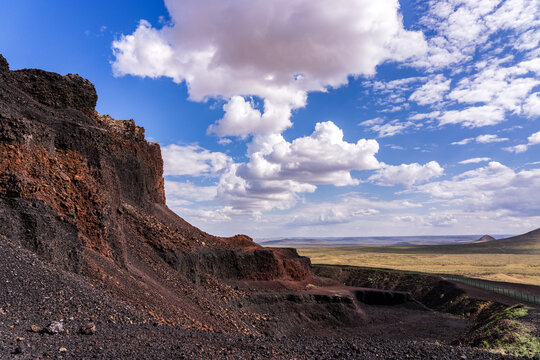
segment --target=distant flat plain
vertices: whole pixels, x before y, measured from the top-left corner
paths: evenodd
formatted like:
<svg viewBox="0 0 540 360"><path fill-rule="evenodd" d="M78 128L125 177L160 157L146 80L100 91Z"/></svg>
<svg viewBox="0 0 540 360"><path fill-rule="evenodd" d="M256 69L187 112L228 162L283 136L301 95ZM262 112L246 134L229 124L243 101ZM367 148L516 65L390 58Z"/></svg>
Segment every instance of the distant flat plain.
<svg viewBox="0 0 540 360"><path fill-rule="evenodd" d="M423 272L430 273L451 274L496 281L500 281L540 285L540 229L526 234L509 238L482 243L476 243L445 245L387 246L358 246L338 247L298 248L300 254L311 258L312 263L317 264L351 265L358 266Z"/></svg>

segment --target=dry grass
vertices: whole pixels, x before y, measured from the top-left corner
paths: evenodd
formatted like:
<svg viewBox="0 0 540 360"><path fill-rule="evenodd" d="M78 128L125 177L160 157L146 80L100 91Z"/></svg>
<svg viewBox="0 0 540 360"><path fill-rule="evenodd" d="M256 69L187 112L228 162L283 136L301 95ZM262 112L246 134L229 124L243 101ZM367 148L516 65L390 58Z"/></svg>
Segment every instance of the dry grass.
<svg viewBox="0 0 540 360"><path fill-rule="evenodd" d="M501 254L489 253L440 253L441 247L431 245L432 251L426 251L425 247L420 248L415 251L415 246L410 247L358 247L336 248L307 248L298 250L301 255L310 257L313 264L332 264L349 265L415 271L430 273L452 274L491 280L540 285L540 263L538 253Z"/></svg>

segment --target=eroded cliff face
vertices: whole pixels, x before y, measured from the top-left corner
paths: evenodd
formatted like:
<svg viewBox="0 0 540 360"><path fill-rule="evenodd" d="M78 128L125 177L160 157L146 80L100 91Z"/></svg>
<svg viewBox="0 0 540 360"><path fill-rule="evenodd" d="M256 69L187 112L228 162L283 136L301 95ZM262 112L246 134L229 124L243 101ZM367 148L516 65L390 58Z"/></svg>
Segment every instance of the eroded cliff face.
<svg viewBox="0 0 540 360"><path fill-rule="evenodd" d="M49 260L69 268L79 268L81 264L80 254L84 247L94 250L105 256L121 261L124 256L122 246L125 241L122 229L122 208L131 205L151 213L154 206L165 206L161 160L159 146L145 141L143 129L136 127L133 121L119 121L97 114L94 109L97 99L95 89L90 82L76 75L63 76L39 70L4 71L0 87L0 149L3 156L0 162L0 193L2 197L2 234L19 240L25 245ZM182 235L175 238L184 241L189 249L189 238L205 234L186 225ZM70 256L66 258L63 253L68 248Z"/></svg>
<svg viewBox="0 0 540 360"><path fill-rule="evenodd" d="M64 76L36 69L11 71L5 59L0 55L0 201L0 234L36 253L46 261L97 280L112 292L134 302L143 302L146 306L160 308L163 301L178 303L178 308L160 312L161 318L175 319L184 325L211 324L227 320L200 321L207 315L195 316L204 308L215 308L205 303L213 301L210 294L197 299L197 287L217 289L234 297L240 295L218 280L236 279L253 280L289 279L300 280L310 276L309 260L298 256L294 250L262 248L244 235L227 238L214 237L192 226L168 209L165 202L162 160L159 145L145 141L143 128L136 126L133 120L119 121L95 111L97 96L93 85L87 80L72 74Z"/></svg>

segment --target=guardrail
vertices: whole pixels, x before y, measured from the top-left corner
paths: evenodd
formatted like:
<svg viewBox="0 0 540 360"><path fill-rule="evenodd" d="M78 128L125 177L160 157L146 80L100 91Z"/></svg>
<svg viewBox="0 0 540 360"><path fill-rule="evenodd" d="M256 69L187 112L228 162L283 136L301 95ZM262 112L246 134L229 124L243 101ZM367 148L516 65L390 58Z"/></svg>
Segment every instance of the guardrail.
<svg viewBox="0 0 540 360"><path fill-rule="evenodd" d="M487 282L478 279L472 278L468 278L445 274L433 274L444 278L450 280L458 282L479 288L513 298L522 301L535 304L540 305L540 297L530 293L515 290L493 285Z"/></svg>

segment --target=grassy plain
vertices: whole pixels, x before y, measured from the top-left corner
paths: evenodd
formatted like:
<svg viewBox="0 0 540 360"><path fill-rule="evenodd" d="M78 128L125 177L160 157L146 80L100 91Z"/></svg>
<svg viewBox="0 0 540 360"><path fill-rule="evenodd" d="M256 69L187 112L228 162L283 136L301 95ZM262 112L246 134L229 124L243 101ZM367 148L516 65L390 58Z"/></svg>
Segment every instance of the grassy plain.
<svg viewBox="0 0 540 360"><path fill-rule="evenodd" d="M451 274L490 280L540 285L540 231L535 231L527 234L506 239L476 244L443 245L403 246L397 247L376 247L368 246L328 248L308 248L298 249L299 254L310 257L313 264L334 264L416 271L430 273Z"/></svg>

